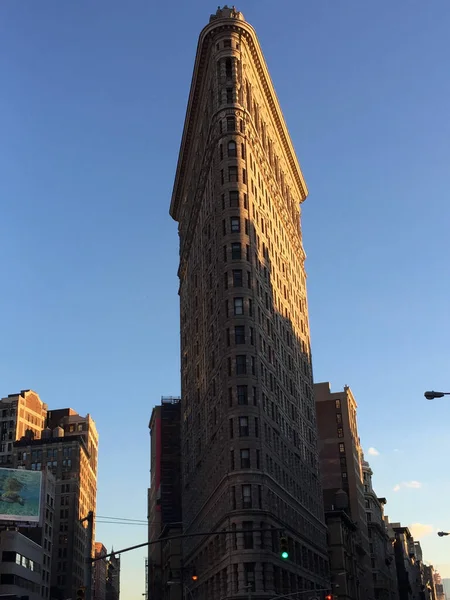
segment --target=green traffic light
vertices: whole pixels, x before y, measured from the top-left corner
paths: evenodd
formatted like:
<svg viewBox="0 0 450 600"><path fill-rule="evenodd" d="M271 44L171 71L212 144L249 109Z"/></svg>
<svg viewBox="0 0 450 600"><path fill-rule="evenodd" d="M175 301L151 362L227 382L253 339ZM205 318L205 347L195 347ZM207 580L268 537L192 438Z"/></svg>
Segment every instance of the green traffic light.
<svg viewBox="0 0 450 600"><path fill-rule="evenodd" d="M281 558L286 559L288 559L289 555L290 554L286 551L283 551L281 554Z"/></svg>

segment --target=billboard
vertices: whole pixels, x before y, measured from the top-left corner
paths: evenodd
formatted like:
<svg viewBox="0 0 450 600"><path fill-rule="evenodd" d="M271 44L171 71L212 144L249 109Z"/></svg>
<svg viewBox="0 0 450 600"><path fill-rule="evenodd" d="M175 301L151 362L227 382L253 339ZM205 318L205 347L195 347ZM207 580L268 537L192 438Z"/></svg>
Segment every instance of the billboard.
<svg viewBox="0 0 450 600"><path fill-rule="evenodd" d="M18 469L0 468L0 521L31 522L38 523L40 519L41 491L42 481L42 472Z"/></svg>

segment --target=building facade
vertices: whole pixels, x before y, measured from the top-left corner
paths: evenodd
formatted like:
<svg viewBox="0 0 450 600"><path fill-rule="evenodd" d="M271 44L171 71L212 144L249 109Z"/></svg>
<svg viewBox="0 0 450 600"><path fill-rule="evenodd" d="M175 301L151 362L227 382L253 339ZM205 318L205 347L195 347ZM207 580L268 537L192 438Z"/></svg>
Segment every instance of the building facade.
<svg viewBox="0 0 450 600"><path fill-rule="evenodd" d="M0 466L9 466L12 464L13 442L26 435L35 439L38 439L46 425L47 411L47 404L43 403L36 392L29 390L23 390L19 393L11 394L0 400Z"/></svg>
<svg viewBox="0 0 450 600"><path fill-rule="evenodd" d="M326 538L318 462L316 421L313 391L305 271L300 222L300 205L307 197L307 190L255 31L234 8L218 8L200 34L170 210L178 225L180 242L181 384L182 394L183 520L186 534L204 530L218 533L215 537L186 539L183 543L184 569L196 569L199 578L191 587L196 598L234 598L250 591L253 599L329 586ZM291 561L282 561L279 552L279 531L285 530L291 549Z"/></svg>
<svg viewBox="0 0 450 600"><path fill-rule="evenodd" d="M151 483L148 496L148 538L150 542L182 532L181 480L181 398L163 397L160 405L153 409L149 424L151 453ZM181 568L181 542L163 542L149 545L147 569L149 599L154 600L180 600L183 596L183 574Z"/></svg>
<svg viewBox="0 0 450 600"><path fill-rule="evenodd" d="M95 557L99 559L93 564L93 575L92 598L94 600L106 600L106 586L108 562L108 558L100 558L106 556L107 551L104 545L100 542L95 542Z"/></svg>
<svg viewBox="0 0 450 600"><path fill-rule="evenodd" d="M75 597L77 588L84 584L86 549L86 532L84 524L79 521L91 511L95 513L96 499L98 436L94 422L90 416L82 417L70 408L48 412L47 423L52 426L57 423L53 428L46 427L37 439L32 436L24 437L13 444L13 466L34 470L49 470L55 478L55 498L52 549L51 591L52 598L61 599ZM93 546L91 552L92 557L95 550Z"/></svg>
<svg viewBox="0 0 450 600"><path fill-rule="evenodd" d="M375 600L398 600L397 578L396 573L393 547L388 532L384 518L384 507L386 504L386 499L377 497L372 485L372 477L373 473L368 462L363 459L362 464L365 504L365 508L367 523L369 543L369 549L374 590Z"/></svg>
<svg viewBox="0 0 450 600"><path fill-rule="evenodd" d="M120 557L113 554L108 561L107 567L106 588L106 600L119 600L120 596ZM147 597L146 600L150 600Z"/></svg>
<svg viewBox="0 0 450 600"><path fill-rule="evenodd" d="M42 549L42 562L40 571L41 577L41 596L44 600L50 598L52 565L52 550L54 537L56 485L55 477L51 471L47 470L42 472L41 505L40 520L38 526L26 527L19 527L19 532L31 540ZM12 458L13 464L17 464L14 448Z"/></svg>
<svg viewBox="0 0 450 600"><path fill-rule="evenodd" d="M41 546L15 530L4 530L0 532L0 596L14 595L19 598L26 597L30 600L41 600L44 596L41 595L41 573L43 562L43 555Z"/></svg>
<svg viewBox="0 0 450 600"><path fill-rule="evenodd" d="M341 489L348 495L350 516L357 526L357 542L355 546L357 561L357 600L373 600L374 596L373 578L370 558L369 537L365 507L366 506L362 470L362 453L357 426L357 403L348 385L343 391L332 393L328 382L314 384L314 388L319 436L320 468L326 512L332 507L336 493Z"/></svg>

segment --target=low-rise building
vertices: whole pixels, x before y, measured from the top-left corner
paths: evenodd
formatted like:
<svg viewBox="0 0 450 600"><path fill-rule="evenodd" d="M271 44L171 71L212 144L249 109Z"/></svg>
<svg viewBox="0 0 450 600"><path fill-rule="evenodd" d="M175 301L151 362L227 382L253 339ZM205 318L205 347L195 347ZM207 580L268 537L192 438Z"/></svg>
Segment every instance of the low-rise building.
<svg viewBox="0 0 450 600"><path fill-rule="evenodd" d="M41 574L43 563L43 556L42 547L15 529L9 529L0 531L0 596L13 595L20 597L26 596L30 600L42 600L41 585Z"/></svg>

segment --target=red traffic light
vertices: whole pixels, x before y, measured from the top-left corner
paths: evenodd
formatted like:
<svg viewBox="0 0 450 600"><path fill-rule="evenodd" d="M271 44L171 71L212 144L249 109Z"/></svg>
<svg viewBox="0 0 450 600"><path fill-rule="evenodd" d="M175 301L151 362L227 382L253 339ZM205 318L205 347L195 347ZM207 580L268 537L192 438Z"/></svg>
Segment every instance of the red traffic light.
<svg viewBox="0 0 450 600"><path fill-rule="evenodd" d="M325 600L333 600L333 596L330 594L328 594L325 596Z"/></svg>
<svg viewBox="0 0 450 600"><path fill-rule="evenodd" d="M192 574L191 577L192 581L196 582L198 580L198 576L195 569L194 569Z"/></svg>

